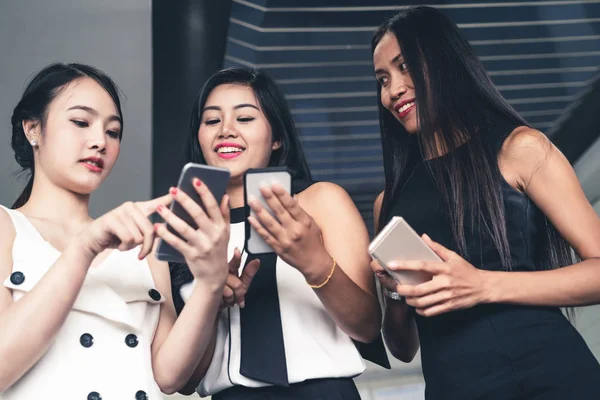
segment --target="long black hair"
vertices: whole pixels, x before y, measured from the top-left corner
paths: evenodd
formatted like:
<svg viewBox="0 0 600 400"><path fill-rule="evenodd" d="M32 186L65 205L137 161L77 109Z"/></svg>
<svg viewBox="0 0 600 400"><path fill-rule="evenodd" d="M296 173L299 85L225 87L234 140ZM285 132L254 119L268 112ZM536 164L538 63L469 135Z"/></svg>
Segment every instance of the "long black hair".
<svg viewBox="0 0 600 400"><path fill-rule="evenodd" d="M43 135L49 106L52 102L68 84L83 78L90 78L97 82L111 97L118 111L122 124L123 119L118 87L109 76L95 68L87 65L74 63L69 64L55 63L46 67L36 74L26 87L21 99L15 108L11 117L12 131L11 144L15 154L15 159L25 173L30 173L29 180L24 190L12 206L13 210L22 206L29 200L33 186L34 174L34 156L32 147L25 134L23 127L23 121L36 121L40 124Z"/></svg>
<svg viewBox="0 0 600 400"><path fill-rule="evenodd" d="M191 115L185 153L185 161L206 164L197 136L201 121L202 111L211 92L218 86L225 84L233 84L247 86L253 89L261 109L268 121L273 134L273 140L281 143L280 148L273 151L268 166L285 166L289 168L293 179L311 180L311 175L289 108L282 92L273 80L264 72L260 70L250 70L242 68L231 68L219 71L212 75L204 84L194 103Z"/></svg>
<svg viewBox="0 0 600 400"><path fill-rule="evenodd" d="M501 187L503 179L498 162L498 154L504 140L516 126L528 125L499 93L470 45L454 23L442 12L434 8L420 6L402 10L378 28L372 39L372 52L385 35L390 34L396 38L414 84L419 131L417 135L410 135L389 111L379 101L379 112L385 176L385 191L379 218L379 228L383 227L395 199L416 163L426 155L437 159L427 164L444 200L454 239L461 255L467 257L466 232L471 232L478 227L491 237L505 269L512 268L506 225L505 212ZM543 237L536 239L537 249L542 250L536 257L536 265L543 270L573 263L570 246L557 232L550 222L544 217ZM502 134L479 134L479 132L496 132L503 128ZM465 151L451 151L463 145ZM381 87L378 83L377 90L380 99Z"/></svg>

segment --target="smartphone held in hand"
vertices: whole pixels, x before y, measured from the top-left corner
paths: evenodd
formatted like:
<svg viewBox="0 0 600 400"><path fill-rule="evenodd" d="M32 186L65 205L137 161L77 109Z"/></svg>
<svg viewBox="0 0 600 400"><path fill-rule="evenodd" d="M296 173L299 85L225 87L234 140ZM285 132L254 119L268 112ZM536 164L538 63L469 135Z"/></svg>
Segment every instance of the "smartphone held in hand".
<svg viewBox="0 0 600 400"><path fill-rule="evenodd" d="M422 271L394 271L389 268L390 263L394 261L442 261L439 257L423 240L403 218L395 216L390 221L379 233L371 243L368 250L372 257L399 283L414 285L426 282L431 279L431 275Z"/></svg>
<svg viewBox="0 0 600 400"><path fill-rule="evenodd" d="M261 186L271 186L276 183L281 186L289 193L291 193L291 176L285 167L269 167L271 168L249 169L244 176L244 193L246 205L251 198L255 198L260 201L261 205L273 216L273 213L260 192ZM246 221L246 251L250 254L257 254L272 253L273 249L268 245L250 224ZM246 206L247 215L256 217L254 212L250 207Z"/></svg>
<svg viewBox="0 0 600 400"><path fill-rule="evenodd" d="M177 188L185 193L205 210L205 208L198 193L192 183L194 178L200 179L205 186L209 189L219 205L224 195L229 181L230 174L229 170L222 168L192 163L188 163L183 168L179 178ZM165 261L185 263L185 259L177 250L161 239L156 252L156 256L158 260ZM187 223L192 229L197 229L198 227L193 219L183 208L178 202L173 201L169 209L178 217ZM182 237L168 225L167 226L170 232L181 238Z"/></svg>

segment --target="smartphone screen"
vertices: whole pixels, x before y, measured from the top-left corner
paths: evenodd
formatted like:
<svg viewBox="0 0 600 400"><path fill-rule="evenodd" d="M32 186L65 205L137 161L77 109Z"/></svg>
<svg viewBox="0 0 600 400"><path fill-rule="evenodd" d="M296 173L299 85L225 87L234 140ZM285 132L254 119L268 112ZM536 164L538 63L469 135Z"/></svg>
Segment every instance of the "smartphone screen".
<svg viewBox="0 0 600 400"><path fill-rule="evenodd" d="M249 199L253 197L259 200L262 206L273 216L273 213L260 192L261 186L270 186L274 184L278 184L284 188L288 193L291 193L291 176L285 167L273 167L261 169L249 169L244 176L244 192L247 214L256 217L254 213L247 204ZM250 254L257 254L272 253L273 249L263 240L249 223L246 223L246 251Z"/></svg>
<svg viewBox="0 0 600 400"><path fill-rule="evenodd" d="M220 203L226 190L229 181L230 173L227 169L192 163L188 163L183 168L177 185L178 189L183 191L204 209L204 206L192 182L194 178L200 179L212 193L218 203ZM185 258L177 250L161 239L156 252L156 256L158 260L165 261L185 263ZM194 229L199 228L193 219L178 202L174 201L170 207L172 212ZM167 227L175 236L182 237L167 224Z"/></svg>

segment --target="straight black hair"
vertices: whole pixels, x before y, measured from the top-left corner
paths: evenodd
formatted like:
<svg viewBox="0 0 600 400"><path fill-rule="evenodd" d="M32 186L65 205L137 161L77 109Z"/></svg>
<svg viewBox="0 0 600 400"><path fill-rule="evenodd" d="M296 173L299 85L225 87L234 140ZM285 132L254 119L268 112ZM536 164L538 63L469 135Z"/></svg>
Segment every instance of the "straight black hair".
<svg viewBox="0 0 600 400"><path fill-rule="evenodd" d="M378 227L383 227L396 197L416 164L420 159L435 157L434 161L426 163L444 199L455 242L462 256L468 257L465 234L478 227L490 236L507 271L512 267L506 227L505 211L501 186L504 179L498 166L498 154L505 139L516 126L529 126L499 93L486 72L483 65L460 30L443 12L431 7L418 6L402 10L378 28L372 39L372 52L386 34L392 35L397 40L415 88L419 133L411 136L389 111L378 102L385 177L385 189ZM542 270L571 264L575 261L570 246L558 233L545 216L540 222L542 234L536 240L536 265ZM464 152L452 151L465 143ZM502 130L501 134L480 134L480 132L498 132ZM380 99L381 87L378 83L377 90Z"/></svg>

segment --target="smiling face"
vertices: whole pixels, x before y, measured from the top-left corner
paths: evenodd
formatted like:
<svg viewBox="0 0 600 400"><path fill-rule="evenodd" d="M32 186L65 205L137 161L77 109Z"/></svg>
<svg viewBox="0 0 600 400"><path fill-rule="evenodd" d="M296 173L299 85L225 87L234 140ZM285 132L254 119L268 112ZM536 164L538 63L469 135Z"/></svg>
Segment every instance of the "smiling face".
<svg viewBox="0 0 600 400"><path fill-rule="evenodd" d="M383 36L373 52L373 59L376 78L381 87L381 93L380 100L382 104L404 127L409 134L416 134L418 131L418 120L417 116L415 88L406 63L403 58L399 44L395 36L391 33L388 33Z"/></svg>
<svg viewBox="0 0 600 400"><path fill-rule="evenodd" d="M49 105L43 125L38 121L23 121L23 127L29 141L36 140L39 145L34 148L35 160L35 179L49 179L53 184L79 194L89 194L98 188L111 171L120 153L121 119L116 106L109 94L95 80L88 78L82 78L68 84Z"/></svg>
<svg viewBox="0 0 600 400"><path fill-rule="evenodd" d="M272 152L280 147L280 142L274 142L271 127L263 112L252 88L248 86L236 84L222 84L213 89L208 97L201 114L200 126L198 132L198 139L204 157L208 165L223 167L230 170L232 182L239 181L247 170L251 168L263 168L268 166Z"/></svg>

